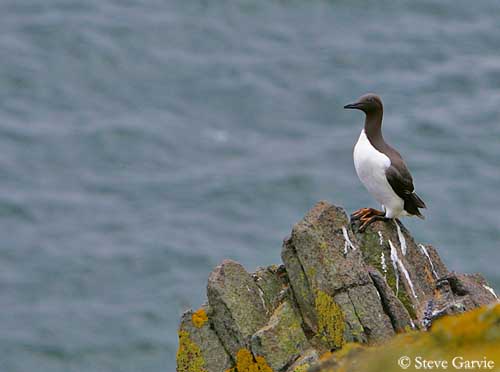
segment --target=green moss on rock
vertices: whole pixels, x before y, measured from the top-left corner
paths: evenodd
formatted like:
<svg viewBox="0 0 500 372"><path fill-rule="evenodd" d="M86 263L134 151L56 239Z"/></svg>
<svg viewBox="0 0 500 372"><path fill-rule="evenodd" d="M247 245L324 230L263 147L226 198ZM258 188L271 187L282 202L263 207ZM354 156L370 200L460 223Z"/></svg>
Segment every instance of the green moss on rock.
<svg viewBox="0 0 500 372"><path fill-rule="evenodd" d="M400 280L399 281L399 288L398 288L396 276L398 273L394 271L393 266L390 261L390 253L385 251L384 247L386 247L386 241L382 246L380 243L380 237L376 231L371 229L367 229L360 239L362 243L361 248L363 253L363 257L366 263L375 268L381 273L385 274L385 278L387 283L407 310L411 317L415 320L416 316L414 307ZM386 261L386 266L382 268L381 257L381 253L384 253Z"/></svg>

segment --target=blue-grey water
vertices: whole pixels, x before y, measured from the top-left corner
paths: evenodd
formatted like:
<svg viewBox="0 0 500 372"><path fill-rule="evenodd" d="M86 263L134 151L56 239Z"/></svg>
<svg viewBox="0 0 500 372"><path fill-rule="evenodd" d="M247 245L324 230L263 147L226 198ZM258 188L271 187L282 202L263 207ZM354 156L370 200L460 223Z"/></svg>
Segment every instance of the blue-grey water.
<svg viewBox="0 0 500 372"><path fill-rule="evenodd" d="M349 210L376 205L358 181L352 163L352 148L362 127L362 113L343 111L342 106L368 90L380 93L386 104L384 128L386 139L400 149L414 175L417 190L428 205L427 220L404 220L418 240L436 245L450 269L483 273L496 289L500 289L499 252L500 230L500 3L496 0L389 1L203 0L0 0L0 370L4 372L174 371L178 319L183 310L203 303L207 275L224 258L236 259L250 269L280 261L281 240L314 202L324 198Z"/></svg>

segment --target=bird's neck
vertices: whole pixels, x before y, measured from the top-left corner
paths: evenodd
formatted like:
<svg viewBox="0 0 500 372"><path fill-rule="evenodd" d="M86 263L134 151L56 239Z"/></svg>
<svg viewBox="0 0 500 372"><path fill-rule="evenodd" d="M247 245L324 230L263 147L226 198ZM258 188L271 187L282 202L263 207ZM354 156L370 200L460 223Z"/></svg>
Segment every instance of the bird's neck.
<svg viewBox="0 0 500 372"><path fill-rule="evenodd" d="M383 146L385 143L383 138L381 129L382 125L382 120L383 114L382 110L379 111L371 112L366 115L364 129L366 135L369 140L373 146L378 147Z"/></svg>

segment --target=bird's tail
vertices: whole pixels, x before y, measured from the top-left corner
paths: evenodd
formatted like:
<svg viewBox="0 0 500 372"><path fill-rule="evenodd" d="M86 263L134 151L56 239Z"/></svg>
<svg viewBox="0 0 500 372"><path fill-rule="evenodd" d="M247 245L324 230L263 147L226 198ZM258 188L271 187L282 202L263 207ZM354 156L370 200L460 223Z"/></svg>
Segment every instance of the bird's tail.
<svg viewBox="0 0 500 372"><path fill-rule="evenodd" d="M404 207L405 211L409 213L411 215L418 217L422 219L425 219L425 215L424 217L419 210L419 208L426 208L425 202L414 192L410 194L407 194L407 196L404 200Z"/></svg>
<svg viewBox="0 0 500 372"><path fill-rule="evenodd" d="M414 215L417 217L423 220L425 220L425 216L418 211L418 213Z"/></svg>
<svg viewBox="0 0 500 372"><path fill-rule="evenodd" d="M426 208L426 205L424 201L414 192L410 195L410 197L415 205L419 208Z"/></svg>

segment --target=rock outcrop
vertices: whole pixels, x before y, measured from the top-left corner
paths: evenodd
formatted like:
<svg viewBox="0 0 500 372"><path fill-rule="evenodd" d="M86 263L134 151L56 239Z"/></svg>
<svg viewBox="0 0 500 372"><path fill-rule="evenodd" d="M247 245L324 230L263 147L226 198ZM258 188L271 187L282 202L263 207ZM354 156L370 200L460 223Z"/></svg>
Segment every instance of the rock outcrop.
<svg viewBox="0 0 500 372"><path fill-rule="evenodd" d="M449 272L433 246L417 243L400 222L375 222L361 234L356 224L350 222L343 209L324 202L318 202L293 229L291 235L284 242L282 252L283 265L260 268L252 275L239 264L227 259L210 274L207 289L208 303L196 312L189 311L183 315L179 332L179 350L177 356L177 372L272 372L299 372L319 363L319 356L340 349L346 344L378 344L393 338L396 334L431 327L435 319L447 315L461 313L498 300L494 292L479 274L469 275Z"/></svg>
<svg viewBox="0 0 500 372"><path fill-rule="evenodd" d="M311 368L309 372L336 372L340 371L361 372L391 372L432 370L468 370L479 371L483 370L500 371L500 307L500 303L494 306L485 306L466 313L437 320L428 332L415 332L400 334L385 344L374 346L363 346L359 344L348 344L339 352L323 357L321 362Z"/></svg>

